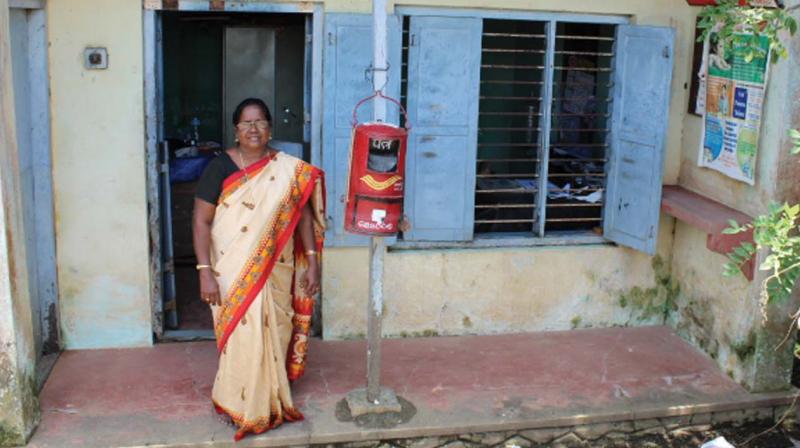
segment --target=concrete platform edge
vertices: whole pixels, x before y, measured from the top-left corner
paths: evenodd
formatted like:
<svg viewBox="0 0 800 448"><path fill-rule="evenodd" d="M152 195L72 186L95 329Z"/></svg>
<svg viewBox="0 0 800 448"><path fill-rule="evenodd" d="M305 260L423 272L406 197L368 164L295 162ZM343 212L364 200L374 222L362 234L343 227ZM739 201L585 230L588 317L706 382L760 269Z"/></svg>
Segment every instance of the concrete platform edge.
<svg viewBox="0 0 800 448"><path fill-rule="evenodd" d="M794 388L788 391L752 394L746 398L739 397L728 401L721 401L683 405L677 404L654 408L647 408L566 416L526 418L503 422L461 426L379 429L362 429L353 425L353 431L333 434L323 434L308 430L310 435L272 436L268 435L242 441L235 443L231 440L212 441L192 443L133 445L124 448L212 448L235 447L251 448L260 447L281 447L302 445L344 443L377 440L443 436L470 433L496 432L565 427L602 423L675 417L702 414L778 407L791 404L800 390Z"/></svg>

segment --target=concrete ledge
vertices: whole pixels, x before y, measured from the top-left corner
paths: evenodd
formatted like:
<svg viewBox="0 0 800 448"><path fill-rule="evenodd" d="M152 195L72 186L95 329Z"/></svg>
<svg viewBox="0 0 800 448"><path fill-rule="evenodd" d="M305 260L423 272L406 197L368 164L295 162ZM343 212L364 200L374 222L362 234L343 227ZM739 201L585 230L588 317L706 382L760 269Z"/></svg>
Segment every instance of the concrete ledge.
<svg viewBox="0 0 800 448"><path fill-rule="evenodd" d="M762 419L778 420L783 410L793 402L797 390L779 393L753 394L749 398L689 405L677 405L664 408L634 409L625 411L599 412L556 417L536 417L492 424L474 425L467 424L444 427L414 425L414 427L377 430L355 429L335 434L311 434L307 436L283 437L275 435L244 440L234 445L229 441L210 441L198 443L175 444L171 443L138 445L131 448L181 448L204 447L214 448L234 446L241 447L275 447L301 445L344 444L386 440L443 437L455 437L466 434L485 433L530 433L539 430L547 430L553 434L566 434L571 432L581 434L595 432L600 425L612 432L621 425L613 426L604 424L628 424L632 432L665 427L673 428L733 422L741 423ZM599 432L593 439L603 436Z"/></svg>
<svg viewBox="0 0 800 448"><path fill-rule="evenodd" d="M753 235L751 231L733 235L727 235L722 233L725 228L729 227L729 221L733 220L742 225L752 221L752 217L709 198L685 189L677 185L663 185L661 209L671 216L707 233L707 249L725 255L743 242L753 242ZM748 280L752 281L756 264L751 260L742 267L742 272Z"/></svg>

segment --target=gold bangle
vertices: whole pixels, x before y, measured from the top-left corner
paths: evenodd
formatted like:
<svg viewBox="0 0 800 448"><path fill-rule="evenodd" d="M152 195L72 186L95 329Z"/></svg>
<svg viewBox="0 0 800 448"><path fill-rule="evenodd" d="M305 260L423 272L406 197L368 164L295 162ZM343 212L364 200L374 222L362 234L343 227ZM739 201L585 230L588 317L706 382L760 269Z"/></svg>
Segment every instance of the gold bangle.
<svg viewBox="0 0 800 448"><path fill-rule="evenodd" d="M213 270L211 265L205 264L197 264L196 266L196 270L200 271L202 269L206 268L211 269Z"/></svg>
<svg viewBox="0 0 800 448"><path fill-rule="evenodd" d="M317 254L317 251L313 250L307 250L306 249L305 254L311 256L309 255L313 255Z"/></svg>

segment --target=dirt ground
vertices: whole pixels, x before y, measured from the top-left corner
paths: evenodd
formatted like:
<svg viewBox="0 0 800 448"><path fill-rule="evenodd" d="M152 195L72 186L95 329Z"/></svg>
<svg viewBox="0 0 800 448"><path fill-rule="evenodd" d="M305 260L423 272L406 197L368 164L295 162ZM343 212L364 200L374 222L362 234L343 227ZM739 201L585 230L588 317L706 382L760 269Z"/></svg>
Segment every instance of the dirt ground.
<svg viewBox="0 0 800 448"><path fill-rule="evenodd" d="M756 422L740 426L726 425L719 425L703 431L690 431L680 430L664 435L651 435L632 438L612 444L596 445L611 448L700 448L702 444L710 441L720 436L724 436L728 442L737 448L800 448L800 429L796 426L790 428L780 427L770 431L744 444L750 438L767 430L774 425L770 422Z"/></svg>

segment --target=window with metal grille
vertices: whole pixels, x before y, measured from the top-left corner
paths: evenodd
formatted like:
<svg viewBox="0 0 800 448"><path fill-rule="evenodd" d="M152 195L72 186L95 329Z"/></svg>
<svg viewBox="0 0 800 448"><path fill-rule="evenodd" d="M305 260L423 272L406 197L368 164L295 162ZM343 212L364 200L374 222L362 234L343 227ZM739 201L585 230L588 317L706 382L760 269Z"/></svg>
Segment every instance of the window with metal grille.
<svg viewBox="0 0 800 448"><path fill-rule="evenodd" d="M601 232L603 212L608 124L610 115L615 24L603 24L494 19L483 19L476 168L474 230L475 234L514 233L544 236L545 232L580 230ZM406 102L409 25L409 18L405 16L403 26L403 61L401 91L402 101Z"/></svg>
<svg viewBox="0 0 800 448"><path fill-rule="evenodd" d="M555 40L553 80L547 171L547 193L543 216L545 231L558 230L600 229L602 219L603 193L605 185L605 172L608 126L610 112L614 26L589 24L557 23Z"/></svg>
<svg viewBox="0 0 800 448"><path fill-rule="evenodd" d="M504 232L531 232L535 223L537 195L539 187L542 107L547 42L544 22L492 20L486 19L483 24L476 177L475 233Z"/></svg>
<svg viewBox="0 0 800 448"><path fill-rule="evenodd" d="M541 235L547 231L600 229L605 175L607 122L609 115L614 26L579 23L558 23L549 40L546 23L486 19L483 28L475 214L475 233L530 232ZM547 61L551 61L552 69L548 74Z"/></svg>

